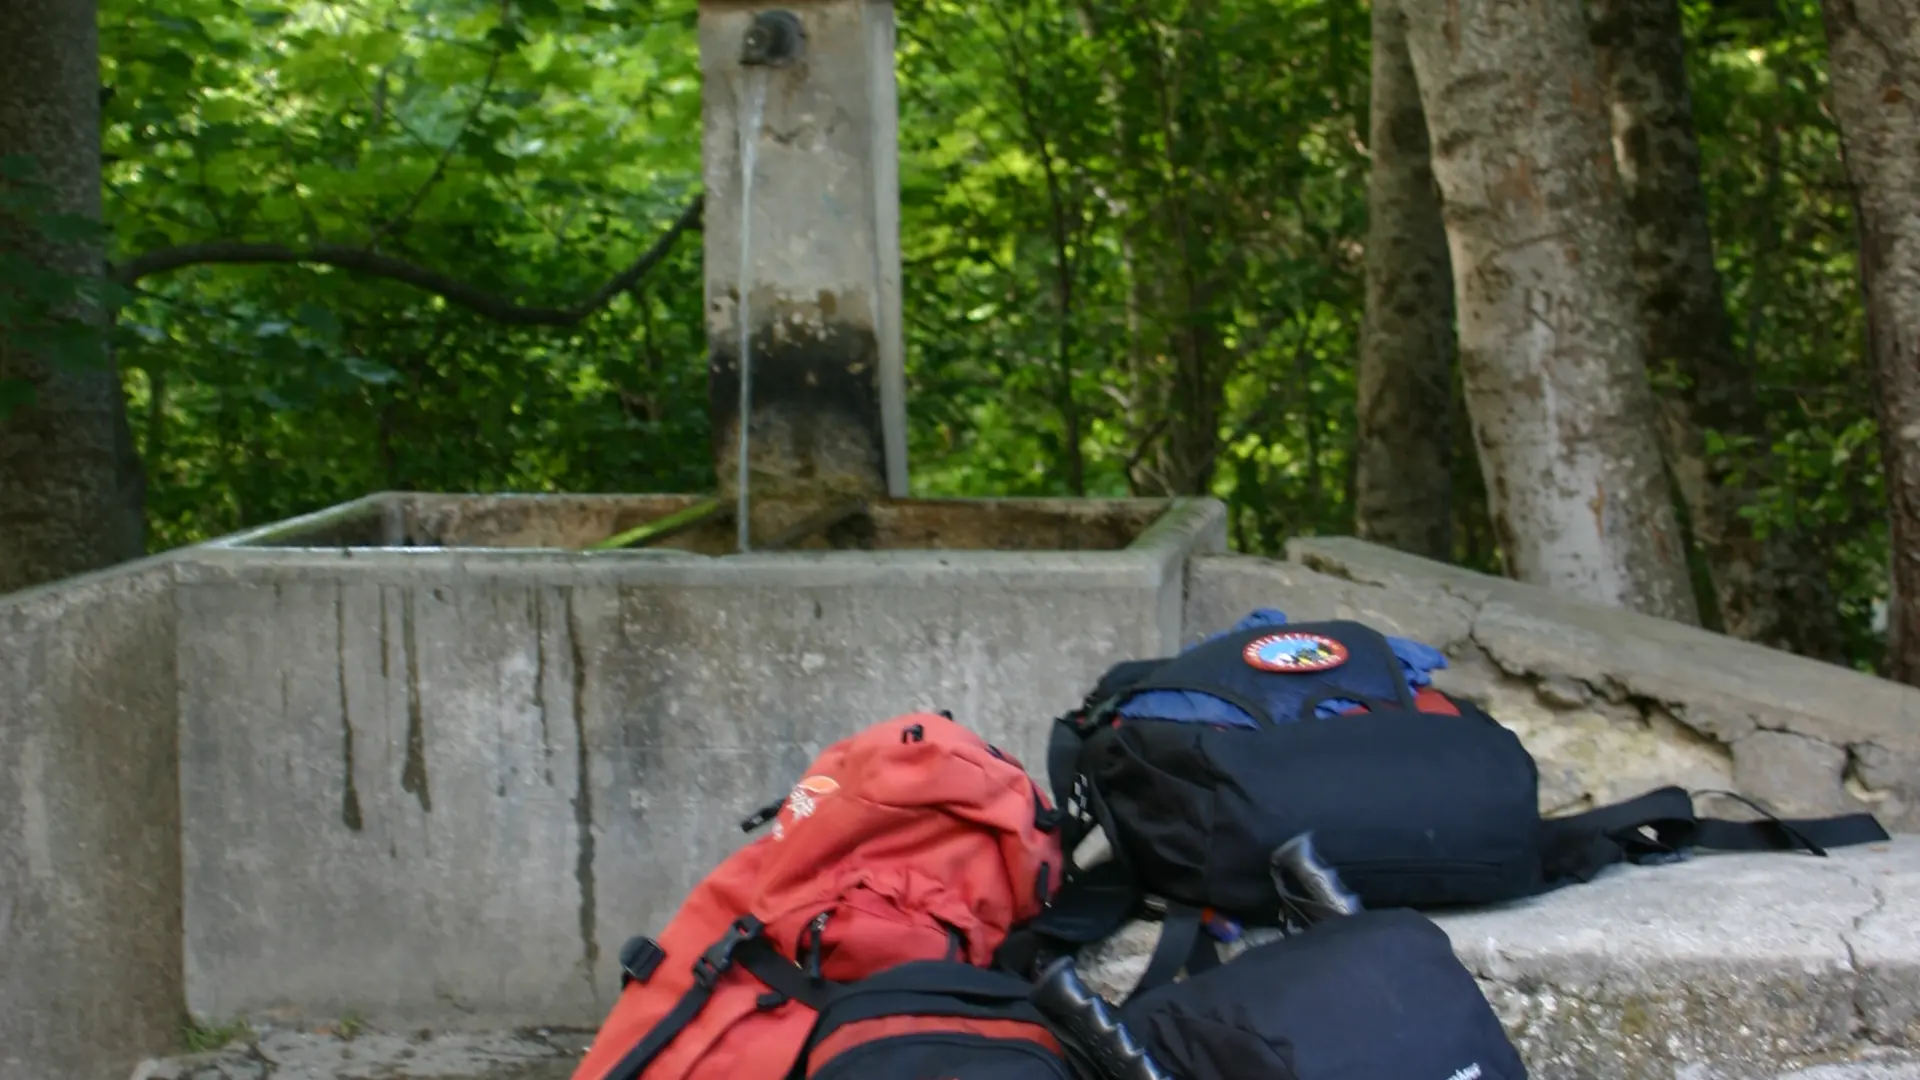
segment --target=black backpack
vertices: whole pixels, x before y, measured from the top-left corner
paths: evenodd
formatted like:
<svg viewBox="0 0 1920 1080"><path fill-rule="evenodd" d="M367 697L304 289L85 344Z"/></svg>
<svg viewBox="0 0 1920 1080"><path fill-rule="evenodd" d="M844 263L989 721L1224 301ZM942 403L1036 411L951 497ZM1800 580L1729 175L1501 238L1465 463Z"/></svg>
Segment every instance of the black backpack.
<svg viewBox="0 0 1920 1080"><path fill-rule="evenodd" d="M855 982L833 985L817 1003L820 1016L790 1075L790 1080L954 1080L1074 1080L1074 1075L1048 1023L1029 1000L1033 985L1021 977L956 962L924 961L900 965Z"/></svg>
<svg viewBox="0 0 1920 1080"><path fill-rule="evenodd" d="M1527 1080L1528 1070L1472 976L1459 961L1445 932L1421 914L1404 909L1366 912L1315 923L1299 933L1252 948L1219 967L1132 998L1121 1012L1128 1027L1161 1068L1182 1080Z"/></svg>
<svg viewBox="0 0 1920 1080"><path fill-rule="evenodd" d="M1072 944L1101 940L1137 914L1149 893L1166 901L1166 927L1140 991L1213 966L1213 950L1200 930L1202 908L1252 926L1276 920L1268 858L1277 845L1310 830L1324 859L1368 908L1434 908L1506 901L1589 880L1612 863L1672 860L1694 849L1824 852L1825 848L1888 840L1887 832L1867 813L1800 822L1775 818L1746 822L1696 818L1688 793L1672 787L1570 817L1539 817L1537 765L1517 737L1474 704L1411 683L1394 641L1355 621L1236 627L1171 658L1117 664L1077 710L1055 721L1048 764L1069 852L1097 825L1112 842L1112 860L1087 870L1072 865L1061 899L1013 949L1034 950L1034 937Z"/></svg>

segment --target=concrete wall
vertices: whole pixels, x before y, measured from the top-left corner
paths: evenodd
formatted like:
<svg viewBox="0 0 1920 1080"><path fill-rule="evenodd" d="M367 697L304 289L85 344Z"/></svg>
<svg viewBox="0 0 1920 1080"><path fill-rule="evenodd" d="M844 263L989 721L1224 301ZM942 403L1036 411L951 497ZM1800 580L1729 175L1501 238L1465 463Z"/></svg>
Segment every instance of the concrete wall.
<svg viewBox="0 0 1920 1080"><path fill-rule="evenodd" d="M1891 830L1920 831L1920 690L1681 625L1567 598L1544 590L1469 572L1346 538L1295 540L1286 563L1227 555L1198 558L1190 564L1185 634L1190 639L1230 624L1253 606L1277 606L1295 619L1356 618L1446 650L1453 666L1436 679L1444 688L1479 701L1520 736L1541 762L1543 811L1580 809L1673 782L1694 789L1731 789L1794 816L1870 810ZM1702 800L1701 809L1732 814L1734 808Z"/></svg>
<svg viewBox="0 0 1920 1080"><path fill-rule="evenodd" d="M153 561L49 588L0 597L0 1080L120 1080L137 1057L176 1046L185 1014L182 1000L172 566Z"/></svg>
<svg viewBox="0 0 1920 1080"><path fill-rule="evenodd" d="M943 552L611 559L542 554L230 550L182 565L178 589L184 827L186 980L192 1010L208 1016L321 1017L351 1013L388 1024L598 1023L617 985L617 948L631 934L657 930L700 876L743 841L737 820L783 793L814 753L863 726L909 710L947 708L1043 774L1046 720L1074 704L1113 657L1167 651L1179 641L1185 551L1224 547L1217 503L1176 511L1173 527L1127 551L1077 554Z"/></svg>

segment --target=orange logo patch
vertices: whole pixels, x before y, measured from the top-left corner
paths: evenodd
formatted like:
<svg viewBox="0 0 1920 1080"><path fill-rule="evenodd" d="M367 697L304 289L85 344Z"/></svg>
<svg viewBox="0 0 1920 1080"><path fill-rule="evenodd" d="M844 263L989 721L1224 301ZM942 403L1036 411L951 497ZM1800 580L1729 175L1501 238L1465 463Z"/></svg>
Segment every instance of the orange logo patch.
<svg viewBox="0 0 1920 1080"><path fill-rule="evenodd" d="M801 779L790 792L782 809L782 819L788 816L796 823L815 813L821 800L839 791L840 784L831 777L817 775ZM777 839L784 835L784 820L775 820L773 834Z"/></svg>

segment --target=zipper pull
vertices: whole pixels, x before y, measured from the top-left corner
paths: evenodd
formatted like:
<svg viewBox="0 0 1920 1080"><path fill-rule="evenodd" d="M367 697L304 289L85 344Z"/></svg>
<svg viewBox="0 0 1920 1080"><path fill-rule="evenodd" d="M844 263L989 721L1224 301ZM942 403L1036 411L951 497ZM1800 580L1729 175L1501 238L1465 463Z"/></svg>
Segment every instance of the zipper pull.
<svg viewBox="0 0 1920 1080"><path fill-rule="evenodd" d="M809 979L817 982L823 980L822 965L823 933L831 911L821 911L809 924L804 934L805 946L801 951L806 952L806 963L805 970Z"/></svg>

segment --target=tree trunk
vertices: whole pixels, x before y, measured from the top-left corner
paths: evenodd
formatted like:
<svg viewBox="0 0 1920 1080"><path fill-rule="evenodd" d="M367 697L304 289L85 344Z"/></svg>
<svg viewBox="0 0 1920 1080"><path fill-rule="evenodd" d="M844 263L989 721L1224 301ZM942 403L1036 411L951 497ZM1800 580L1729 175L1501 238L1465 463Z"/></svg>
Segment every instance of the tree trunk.
<svg viewBox="0 0 1920 1080"><path fill-rule="evenodd" d="M1407 48L1405 15L1394 0L1378 0L1373 4L1367 241L1365 254L1366 304L1357 378L1356 531L1360 537L1433 559L1452 559L1451 521L1453 305L1446 235L1432 172L1426 122Z"/></svg>
<svg viewBox="0 0 1920 1080"><path fill-rule="evenodd" d="M1920 686L1920 104L1920 5L1913 0L1822 0L1829 45L1832 104L1857 211L1861 276L1865 294L1867 347L1873 361L1891 529L1893 601L1888 613L1890 678Z"/></svg>
<svg viewBox="0 0 1920 1080"><path fill-rule="evenodd" d="M1643 357L1625 216L1615 182L1608 123L1580 4L1509 4L1499 0L1417 0L1408 4L1409 46L1428 119L1435 176L1441 189L1458 307L1460 352L1466 399L1495 524L1511 575L1579 597L1690 623L1699 619L1653 424L1654 406Z"/></svg>
<svg viewBox="0 0 1920 1080"><path fill-rule="evenodd" d="M0 593L96 570L144 553L141 488L122 387L114 364L74 366L0 333L0 384L31 386L32 403L0 420ZM101 212L99 82L96 7L92 0L16 0L0 9L0 70L7 74L9 91L0 97L0 153L31 157L57 211L98 220ZM40 231L32 211L9 217L0 212L0 250L13 252L47 280L100 276L105 266L105 254L96 242L56 242ZM95 304L59 313L101 332L105 320Z"/></svg>
<svg viewBox="0 0 1920 1080"><path fill-rule="evenodd" d="M1710 233L1685 63L1685 45L1678 0L1588 0L1591 40L1610 109L1613 145L1633 237L1633 268L1639 291L1645 359L1660 392L1659 431L1667 460L1709 573L1722 628L1733 636L1835 660L1842 652L1836 602L1827 587L1824 556L1801 536L1783 530L1762 541L1740 509L1751 504L1770 464L1770 440L1751 369L1735 352ZM1726 436L1733 449L1710 460L1706 433Z"/></svg>

